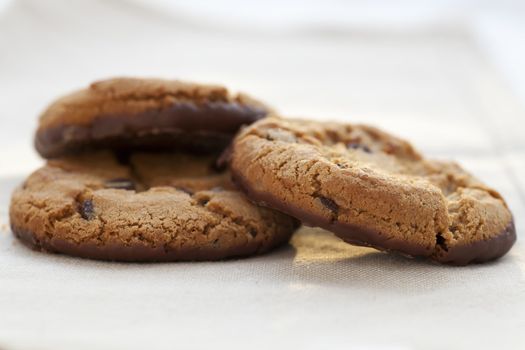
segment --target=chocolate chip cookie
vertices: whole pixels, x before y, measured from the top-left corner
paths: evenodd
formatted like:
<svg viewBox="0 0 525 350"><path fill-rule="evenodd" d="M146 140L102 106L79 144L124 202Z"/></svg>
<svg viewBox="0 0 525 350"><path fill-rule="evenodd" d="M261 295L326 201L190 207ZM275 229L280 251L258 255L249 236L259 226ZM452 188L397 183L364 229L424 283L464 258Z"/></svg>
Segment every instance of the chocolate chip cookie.
<svg viewBox="0 0 525 350"><path fill-rule="evenodd" d="M179 150L184 149L196 152L218 152L228 144L241 125L248 124L267 115L268 107L244 94L231 95L225 87L157 79L118 78L92 83L89 88L78 91L59 99L49 106L41 116L35 139L36 150L45 158L50 158L73 154L82 151L108 148L126 150Z"/></svg>
<svg viewBox="0 0 525 350"><path fill-rule="evenodd" d="M10 209L10 219L13 232L25 243L37 249L87 258L106 260L143 262L153 261L209 260L246 256L264 252L286 242L297 226L297 220L273 210L255 206L241 193L234 189L227 174L218 172L213 166L214 158L171 154L131 154L125 159L117 159L112 153L96 153L52 160L31 175L13 194Z"/></svg>
<svg viewBox="0 0 525 350"><path fill-rule="evenodd" d="M406 255L427 257L440 262L461 265L492 260L504 255L512 246L516 238L513 217L501 195L479 181L455 163L432 161L424 158L407 142L370 126L283 119L271 117L245 128L234 141L230 156L232 176L236 184L254 201L294 216L307 224L328 229L349 243L400 252Z"/></svg>

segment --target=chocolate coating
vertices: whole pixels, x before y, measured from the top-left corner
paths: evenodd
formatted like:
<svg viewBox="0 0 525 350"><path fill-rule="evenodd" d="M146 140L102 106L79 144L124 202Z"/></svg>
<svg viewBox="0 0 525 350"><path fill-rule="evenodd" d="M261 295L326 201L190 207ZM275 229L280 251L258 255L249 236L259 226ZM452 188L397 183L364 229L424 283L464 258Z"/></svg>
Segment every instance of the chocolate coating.
<svg viewBox="0 0 525 350"><path fill-rule="evenodd" d="M514 220L511 220L502 232L495 236L487 240L479 241L466 245L461 245L450 248L446 251L442 251L437 254L436 255L435 259L443 263L448 263L456 265L466 265L472 263L482 263L488 261L494 260L506 254L514 244L517 239Z"/></svg>
<svg viewBox="0 0 525 350"><path fill-rule="evenodd" d="M232 180L255 203L275 209L301 220L304 225L319 227L331 231L346 242L354 245L370 247L385 251L391 251L410 256L428 258L442 263L461 266L473 263L481 263L494 260L506 254L516 241L515 221L511 220L502 232L488 240L478 241L470 244L451 247L446 251L439 247L428 248L400 240L390 239L380 232L356 225L334 221L327 220L323 217L314 215L290 203L285 203L275 198L272 194L255 191L243 177L233 171Z"/></svg>
<svg viewBox="0 0 525 350"><path fill-rule="evenodd" d="M39 128L35 138L35 146L40 155L46 158L51 158L86 151L108 148L116 150L184 150L202 153L219 153L230 141L240 127L245 124L249 124L265 116L268 112L264 108L235 102L210 102L205 103L179 102L167 108L149 110L133 115L101 115L94 118L92 122L85 125L69 124L60 124L55 126Z"/></svg>
<svg viewBox="0 0 525 350"><path fill-rule="evenodd" d="M213 249L212 247L188 248L184 250L179 249L176 251L170 250L163 246L152 247L141 243L135 243L125 247L120 244L107 243L103 245L98 245L91 243L76 244L70 241L56 238L46 241L39 241L31 232L12 226L11 228L14 233L22 243L33 250L64 254L83 258L108 261L131 262L162 262L185 261L204 261L226 259L245 256L257 253L263 253L270 249L266 248L258 250L255 248L251 251L239 246L227 249Z"/></svg>

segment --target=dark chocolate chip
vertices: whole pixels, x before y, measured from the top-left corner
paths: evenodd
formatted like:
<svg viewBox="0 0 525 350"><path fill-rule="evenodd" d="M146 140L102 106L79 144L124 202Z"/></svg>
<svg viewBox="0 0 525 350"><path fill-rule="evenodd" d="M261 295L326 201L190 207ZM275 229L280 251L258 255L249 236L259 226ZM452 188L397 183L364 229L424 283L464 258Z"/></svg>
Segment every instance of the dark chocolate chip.
<svg viewBox="0 0 525 350"><path fill-rule="evenodd" d="M318 197L323 205L331 211L336 214L337 214L339 210L339 206L332 199L322 196L320 196Z"/></svg>
<svg viewBox="0 0 525 350"><path fill-rule="evenodd" d="M175 187L175 189L185 193L191 195L194 193L193 191L187 188L183 187Z"/></svg>
<svg viewBox="0 0 525 350"><path fill-rule="evenodd" d="M370 148L368 146L358 143L353 142L348 144L347 143L347 148L350 149L360 149L367 153L371 153L372 152Z"/></svg>
<svg viewBox="0 0 525 350"><path fill-rule="evenodd" d="M249 232L251 236L255 238L256 237L258 232L257 231L256 229L252 228L250 228Z"/></svg>
<svg viewBox="0 0 525 350"><path fill-rule="evenodd" d="M436 244L446 251L448 251L448 247L447 247L445 238L443 237L441 233L438 233L436 236Z"/></svg>
<svg viewBox="0 0 525 350"><path fill-rule="evenodd" d="M199 205L204 206L209 202L210 198L204 197L203 198L199 198L197 202L198 202Z"/></svg>
<svg viewBox="0 0 525 350"><path fill-rule="evenodd" d="M340 140L338 133L333 130L328 130L326 131L326 135L330 140L331 142L336 143Z"/></svg>
<svg viewBox="0 0 525 350"><path fill-rule="evenodd" d="M135 190L135 184L131 180L123 178L115 178L117 179L107 180L105 184L106 188L118 189L127 190Z"/></svg>
<svg viewBox="0 0 525 350"><path fill-rule="evenodd" d="M92 200L87 199L89 200L86 200L82 201L79 207L79 212L82 218L86 220L91 220L93 219L95 215L94 210L94 206Z"/></svg>

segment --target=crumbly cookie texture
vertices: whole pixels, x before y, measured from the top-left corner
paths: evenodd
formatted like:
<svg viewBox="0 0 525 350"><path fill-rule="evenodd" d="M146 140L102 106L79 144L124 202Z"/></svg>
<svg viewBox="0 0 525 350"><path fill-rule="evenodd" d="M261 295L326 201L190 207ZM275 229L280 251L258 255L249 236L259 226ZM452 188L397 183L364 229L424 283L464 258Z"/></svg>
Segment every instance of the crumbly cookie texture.
<svg viewBox="0 0 525 350"><path fill-rule="evenodd" d="M195 148L201 147L208 151L225 146L239 128L265 116L269 110L267 106L243 93L231 94L224 86L206 85L180 81L159 79L116 78L93 83L88 88L80 90L58 99L47 108L41 116L35 138L35 144L39 153L46 158L50 158L73 154L86 150L106 148L159 149L167 149L177 140L177 147L187 146Z"/></svg>
<svg viewBox="0 0 525 350"><path fill-rule="evenodd" d="M297 226L297 221L276 211L252 205L243 194L233 189L226 175L217 173L212 167L211 158L189 157L185 155L141 154L132 155L121 165L111 153L94 154L53 160L32 174L13 194L10 209L10 219L13 232L26 243L38 249L94 259L125 261L153 261L212 260L251 255L264 252L286 242ZM185 160L185 166L176 161Z"/></svg>
<svg viewBox="0 0 525 350"><path fill-rule="evenodd" d="M230 156L231 170L234 180L252 200L295 216L305 223L330 230L349 243L375 247L379 249L397 251L407 255L428 257L441 262L461 265L495 259L508 251L516 239L512 215L499 193L483 184L456 164L425 159L407 142L370 126L307 121L270 117L249 126L235 139Z"/></svg>

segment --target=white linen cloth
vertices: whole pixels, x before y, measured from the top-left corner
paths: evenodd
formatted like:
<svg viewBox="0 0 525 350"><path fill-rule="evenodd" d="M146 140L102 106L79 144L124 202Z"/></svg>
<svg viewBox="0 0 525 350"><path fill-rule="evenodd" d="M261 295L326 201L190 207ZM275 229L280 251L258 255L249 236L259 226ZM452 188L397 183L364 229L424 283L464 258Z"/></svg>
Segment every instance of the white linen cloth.
<svg viewBox="0 0 525 350"><path fill-rule="evenodd" d="M464 24L443 21L407 28L306 26L264 31L264 25L251 29L246 23L225 25L138 2L112 1L19 0L8 5L0 14L0 349L258 349L291 347L306 349L525 349L525 247L523 237L525 210L525 147L523 106L507 84L508 66L501 70L492 62L510 62L492 59L502 45L485 45L495 42ZM346 245L325 231L305 228L295 235L290 246L256 258L209 263L131 264L98 262L31 252L12 237L8 227L8 203L11 190L33 169L41 163L31 145L37 114L55 97L94 80L115 75L160 76L221 83L253 93L287 115L371 123L412 140L418 148L431 156L453 158L503 194L515 215L519 241L508 255L495 263L464 267L447 267Z"/></svg>

